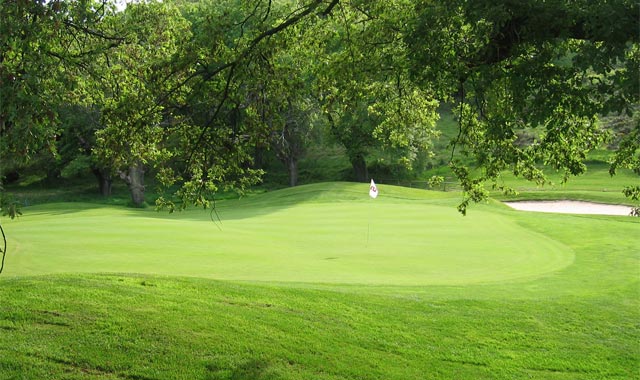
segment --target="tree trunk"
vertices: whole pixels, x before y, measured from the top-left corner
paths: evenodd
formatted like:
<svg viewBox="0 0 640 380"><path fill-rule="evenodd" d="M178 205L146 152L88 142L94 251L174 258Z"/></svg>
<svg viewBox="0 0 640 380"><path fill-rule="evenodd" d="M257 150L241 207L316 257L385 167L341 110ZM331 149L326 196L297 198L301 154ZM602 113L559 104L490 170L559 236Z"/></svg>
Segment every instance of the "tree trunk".
<svg viewBox="0 0 640 380"><path fill-rule="evenodd" d="M355 177L357 182L368 182L369 180L368 171L365 159L362 154L356 154L354 157L350 157L350 161L354 170Z"/></svg>
<svg viewBox="0 0 640 380"><path fill-rule="evenodd" d="M144 195L145 188L144 185L144 165L140 162L136 162L129 167L128 172L120 172L120 176L127 184L129 188L132 200L133 205L136 207L141 207L144 203L145 200Z"/></svg>
<svg viewBox="0 0 640 380"><path fill-rule="evenodd" d="M296 159L290 157L288 160L289 185L292 187L297 186L298 182L298 163Z"/></svg>
<svg viewBox="0 0 640 380"><path fill-rule="evenodd" d="M112 178L108 171L93 167L95 168L91 169L98 182L98 186L100 194L104 197L111 196L112 192Z"/></svg>
<svg viewBox="0 0 640 380"><path fill-rule="evenodd" d="M45 181L50 184L55 182L56 180L60 178L61 174L61 173L60 169L56 167L57 168L51 168L47 169L46 177Z"/></svg>
<svg viewBox="0 0 640 380"><path fill-rule="evenodd" d="M254 168L261 169L263 169L265 164L264 161L264 155L265 149L264 147L260 145L256 145L254 153L254 160L253 164Z"/></svg>
<svg viewBox="0 0 640 380"><path fill-rule="evenodd" d="M144 168L142 163L138 162L130 167L129 172L129 176L131 180L129 187L132 199L133 204L137 207L142 206L145 200L144 197L145 188L144 185Z"/></svg>

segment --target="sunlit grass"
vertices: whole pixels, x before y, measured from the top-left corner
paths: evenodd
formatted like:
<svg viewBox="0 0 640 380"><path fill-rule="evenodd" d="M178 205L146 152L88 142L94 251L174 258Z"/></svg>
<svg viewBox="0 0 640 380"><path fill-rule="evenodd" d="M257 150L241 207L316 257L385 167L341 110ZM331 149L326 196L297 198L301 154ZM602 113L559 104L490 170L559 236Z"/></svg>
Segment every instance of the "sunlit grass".
<svg viewBox="0 0 640 380"><path fill-rule="evenodd" d="M446 193L421 191L381 185L380 190L384 195L375 200L368 199L368 185L328 183L289 189L237 201L220 201L214 215L197 210L176 214L75 203L50 204L31 208L24 217L6 224L11 244L17 248L8 261L7 275L77 272L125 272L193 276L233 280L385 285L444 285L502 281L540 275L569 265L573 259L573 252L555 241L529 231L503 215L478 209L465 218L455 210L457 199ZM524 247L522 241L531 242Z"/></svg>
<svg viewBox="0 0 640 380"><path fill-rule="evenodd" d="M59 379L589 379L639 379L640 255L640 219L629 217L562 215L516 212L495 202L474 206L464 218L454 210L460 196L454 193L429 192L381 185L379 199L368 200L367 185L326 183L219 202L216 208L223 222L214 223L208 213L196 210L173 215L101 205L64 203L29 207L22 218L4 223L11 239L6 271L0 278L0 378Z"/></svg>

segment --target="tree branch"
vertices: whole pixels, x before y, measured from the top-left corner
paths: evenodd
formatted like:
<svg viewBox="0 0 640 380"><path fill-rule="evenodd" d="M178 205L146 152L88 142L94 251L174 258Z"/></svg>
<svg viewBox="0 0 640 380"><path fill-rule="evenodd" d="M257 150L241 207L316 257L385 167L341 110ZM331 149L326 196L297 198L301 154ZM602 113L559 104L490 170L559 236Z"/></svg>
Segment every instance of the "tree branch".
<svg viewBox="0 0 640 380"><path fill-rule="evenodd" d="M69 20L64 20L63 23L67 26L74 29L93 36L108 40L122 42L126 41L124 37L110 36L104 34L104 33L76 24Z"/></svg>
<svg viewBox="0 0 640 380"><path fill-rule="evenodd" d="M340 0L332 0L332 1L329 5L320 15L323 17L327 17L332 11L334 7L338 4Z"/></svg>

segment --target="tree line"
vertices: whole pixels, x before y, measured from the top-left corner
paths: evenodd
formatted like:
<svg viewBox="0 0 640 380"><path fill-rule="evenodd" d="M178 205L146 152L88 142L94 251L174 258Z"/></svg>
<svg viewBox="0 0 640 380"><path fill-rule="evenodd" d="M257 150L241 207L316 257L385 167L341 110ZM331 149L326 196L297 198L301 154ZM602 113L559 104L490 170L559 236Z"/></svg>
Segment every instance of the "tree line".
<svg viewBox="0 0 640 380"><path fill-rule="evenodd" d="M640 176L640 119L638 115L640 58L638 4L630 0L599 1L473 0L190 0L139 1L122 7L111 0L0 0L0 181L14 169L31 162L55 170L89 169L95 176L101 193L108 196L114 179L127 183L134 205L144 202L144 176L151 171L166 190L156 204L172 210L190 205L209 206L212 195L221 190L242 191L261 180L260 156L271 149L287 168L291 185L297 184L297 167L314 129L324 129L344 147L358 181L368 181L367 159L373 149L384 148L402 167L411 168L422 157L431 153L439 104L450 104L460 129L452 142L451 166L465 193L459 210L464 213L469 202L487 198L486 184L495 185L504 170L538 183L547 182L543 166L563 171L568 176L584 173L587 153L613 137L599 122L601 116L625 115L629 126L618 139L610 173L620 168L634 169ZM640 199L640 184L630 184L624 191L631 199ZM524 142L520 131L535 131L535 137Z"/></svg>

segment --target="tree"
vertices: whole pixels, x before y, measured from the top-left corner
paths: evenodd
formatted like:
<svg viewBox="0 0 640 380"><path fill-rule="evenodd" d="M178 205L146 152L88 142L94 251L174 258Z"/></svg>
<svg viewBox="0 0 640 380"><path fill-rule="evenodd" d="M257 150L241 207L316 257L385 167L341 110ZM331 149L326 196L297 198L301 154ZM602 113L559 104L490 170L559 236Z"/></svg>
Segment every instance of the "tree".
<svg viewBox="0 0 640 380"><path fill-rule="evenodd" d="M283 122L280 129L272 133L272 144L277 156L287 169L289 177L289 186L297 186L298 182L298 161L304 155L308 142L311 129L311 115L304 102L295 102L288 99L286 103L286 107L283 111Z"/></svg>
<svg viewBox="0 0 640 380"><path fill-rule="evenodd" d="M436 134L434 127L438 116L435 111L437 104L428 88L418 88L409 79L409 69L404 58L406 46L403 37L403 27L412 10L411 2L399 0L383 2L340 2L328 21L319 26L320 31L314 31L314 35L322 35L320 44L322 51L316 59L318 63L315 69L318 89L325 114L329 122L331 131L338 141L344 145L353 167L356 179L361 182L369 181L365 158L373 147L392 149L402 165L409 168L421 151L427 151L431 145L431 140Z"/></svg>
<svg viewBox="0 0 640 380"><path fill-rule="evenodd" d="M56 49L55 44L61 37L53 27L53 23L47 22L48 18L58 14L52 6L45 6L37 2L3 2L0 6L0 155L18 157L26 160L35 152L39 151L43 147L51 147L55 129L53 106L57 97L59 85L54 79L59 72L55 67L58 61L52 52ZM46 71L51 72L46 76L40 74Z"/></svg>
<svg viewBox="0 0 640 380"><path fill-rule="evenodd" d="M57 105L70 101L77 95L74 89L77 70L83 67L97 55L109 49L121 41L118 37L108 35L94 27L110 10L106 3L87 1L52 1L48 2L34 1L1 1L0 9L0 158L9 156L15 160L28 161L35 152L49 151L55 154L55 138L57 131Z"/></svg>
<svg viewBox="0 0 640 380"><path fill-rule="evenodd" d="M312 95L312 77L309 69L313 64L311 41L307 38L301 38L303 31L300 24L280 33L277 40L270 41L266 49L261 49L262 59L259 63L260 67L258 72L254 72L247 80L255 89L247 108L247 122L256 124L255 128L260 129L259 123L267 130L271 149L287 170L289 178L289 186L298 185L298 161L305 153L312 128L312 118L319 112L317 101Z"/></svg>
<svg viewBox="0 0 640 380"><path fill-rule="evenodd" d="M588 151L600 145L608 137L597 122L597 116L622 111L632 115L640 93L637 67L640 62L638 39L638 3L622 0L610 2L572 1L520 1L456 0L452 1L421 1L415 8L417 16L411 23L406 39L414 79L423 86L436 89L442 99L457 103L460 133L454 142L456 149L461 149L478 164L475 170L455 161L450 164L462 184L466 196L459 209L464 213L470 200L479 201L488 197L483 185L487 180L496 184L501 172L508 169L518 176L543 184L548 180L539 165L550 166L565 173L565 178L583 173L586 169L584 162ZM625 166L640 171L640 124L621 145L612 167L612 173L618 167ZM517 139L517 132L526 128L538 130L539 136L526 145Z"/></svg>
<svg viewBox="0 0 640 380"><path fill-rule="evenodd" d="M170 197L160 197L158 206L166 206L171 210L193 204L208 206L213 195L220 190L234 190L241 193L249 186L260 181L262 170L254 168L251 155L256 146L267 146L273 131L283 126L280 101L286 100L285 78L291 74L277 63L284 48L291 48L293 41L283 36L301 21L329 11L337 1L314 0L304 3L263 1L251 2L230 0L226 1L206 1L184 7L185 16L193 25L193 40L183 62L192 63L193 73L187 80L190 90L185 105L180 114L187 120L182 126L174 130L175 158L181 160L183 169L179 172L171 168L163 169L160 178L167 187L178 184L181 188Z"/></svg>
<svg viewBox="0 0 640 380"><path fill-rule="evenodd" d="M99 193L105 197L111 195L113 181L111 168L103 164L93 152L96 147L96 132L102 128L100 111L94 106L66 105L59 110L61 130L57 149L61 158L62 173L81 173L88 170L95 176Z"/></svg>
<svg viewBox="0 0 640 380"><path fill-rule="evenodd" d="M128 185L133 206L143 206L145 189L144 182L145 166L167 159L170 154L161 146L167 134L164 122L172 118L170 106L180 98L181 92L171 90L187 75L188 69L172 66L173 61L190 37L189 24L176 8L163 3L129 4L123 12L117 13L105 20L115 32L123 36L124 41L94 63L94 70L98 75L97 87L94 81L88 81L86 90L91 106L99 108L103 127L96 131L97 144L94 150L104 167L112 168L121 179Z"/></svg>

